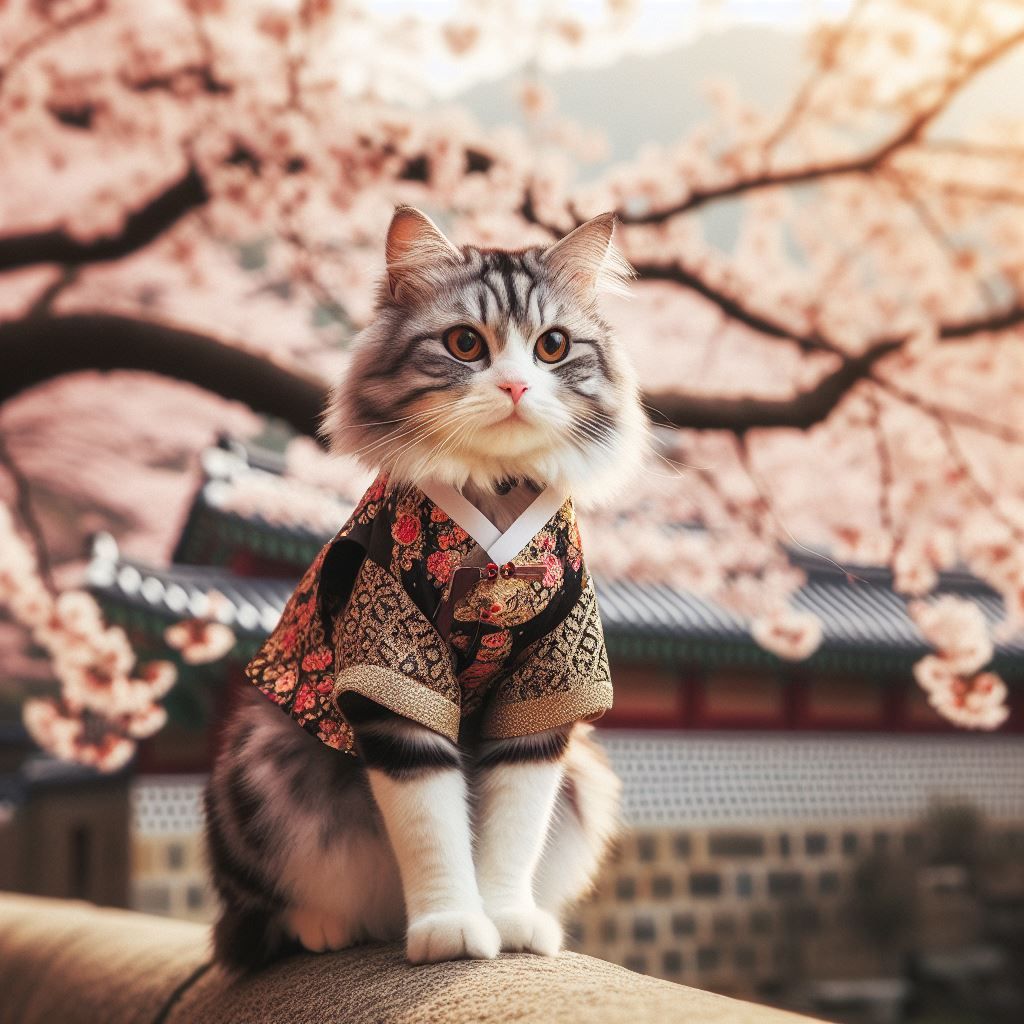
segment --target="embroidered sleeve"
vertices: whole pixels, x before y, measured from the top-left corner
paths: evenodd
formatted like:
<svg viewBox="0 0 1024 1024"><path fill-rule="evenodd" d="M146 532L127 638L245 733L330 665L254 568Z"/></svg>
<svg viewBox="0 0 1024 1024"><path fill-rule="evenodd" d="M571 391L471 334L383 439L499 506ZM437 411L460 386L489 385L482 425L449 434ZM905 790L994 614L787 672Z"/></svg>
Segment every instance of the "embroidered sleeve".
<svg viewBox="0 0 1024 1024"><path fill-rule="evenodd" d="M564 619L552 630L529 647L511 673L500 683L489 704L482 732L486 738L504 738L530 734L578 721L596 719L612 706L612 688L608 660L593 584L588 579L579 599Z"/></svg>
<svg viewBox="0 0 1024 1024"><path fill-rule="evenodd" d="M334 641L337 663L335 694L357 692L456 741L458 736L460 717L460 690L447 645L398 581L372 559L365 559L344 612L335 619Z"/></svg>

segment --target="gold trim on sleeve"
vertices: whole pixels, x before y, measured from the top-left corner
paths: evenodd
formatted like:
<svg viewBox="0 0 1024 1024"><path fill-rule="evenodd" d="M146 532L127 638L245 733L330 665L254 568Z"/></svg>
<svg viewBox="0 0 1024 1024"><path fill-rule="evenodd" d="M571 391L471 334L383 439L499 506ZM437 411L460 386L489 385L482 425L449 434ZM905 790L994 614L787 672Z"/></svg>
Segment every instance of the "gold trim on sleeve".
<svg viewBox="0 0 1024 1024"><path fill-rule="evenodd" d="M342 670L337 674L334 691L335 702L342 693L351 692L360 694L400 715L415 721L455 742L459 739L460 709L440 694L411 678L382 666L359 664Z"/></svg>

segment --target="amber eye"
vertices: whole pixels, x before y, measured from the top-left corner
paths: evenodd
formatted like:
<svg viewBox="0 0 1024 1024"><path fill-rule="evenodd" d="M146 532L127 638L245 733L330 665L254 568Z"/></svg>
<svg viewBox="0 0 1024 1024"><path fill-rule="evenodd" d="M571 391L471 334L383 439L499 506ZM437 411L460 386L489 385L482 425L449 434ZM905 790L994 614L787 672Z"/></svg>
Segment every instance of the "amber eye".
<svg viewBox="0 0 1024 1024"><path fill-rule="evenodd" d="M556 363L565 358L568 353L570 345L568 336L564 331L557 329L552 329L541 335L536 344L535 349L537 357L545 363Z"/></svg>
<svg viewBox="0 0 1024 1024"><path fill-rule="evenodd" d="M461 361L471 362L481 358L485 351L485 346L482 338L477 332L468 327L458 326L448 330L444 337L445 344L451 354Z"/></svg>

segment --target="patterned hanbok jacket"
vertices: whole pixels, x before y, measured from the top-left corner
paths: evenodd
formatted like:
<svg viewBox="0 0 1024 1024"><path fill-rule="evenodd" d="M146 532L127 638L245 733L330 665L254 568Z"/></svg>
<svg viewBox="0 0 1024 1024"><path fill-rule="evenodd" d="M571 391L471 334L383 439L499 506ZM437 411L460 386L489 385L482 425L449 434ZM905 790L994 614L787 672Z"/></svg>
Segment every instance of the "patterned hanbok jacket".
<svg viewBox="0 0 1024 1024"><path fill-rule="evenodd" d="M340 693L357 692L451 739L515 737L601 716L613 702L610 674L593 585L583 559L572 501L548 488L503 535L457 491L444 485L394 486L383 475L373 483L341 530L319 553L288 602L278 625L246 669L250 680L303 727L330 746L354 754L352 733L336 702Z"/></svg>

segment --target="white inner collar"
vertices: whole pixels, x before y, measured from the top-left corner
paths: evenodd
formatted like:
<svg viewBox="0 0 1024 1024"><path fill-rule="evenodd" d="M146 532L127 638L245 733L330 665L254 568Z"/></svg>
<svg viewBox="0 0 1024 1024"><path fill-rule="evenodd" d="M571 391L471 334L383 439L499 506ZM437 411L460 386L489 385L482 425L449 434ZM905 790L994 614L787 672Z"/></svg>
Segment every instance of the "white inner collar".
<svg viewBox="0 0 1024 1024"><path fill-rule="evenodd" d="M543 527L565 501L566 493L548 485L503 533L461 493L449 484L434 480L429 480L419 485L422 492L470 535L495 563L500 565L513 560Z"/></svg>

